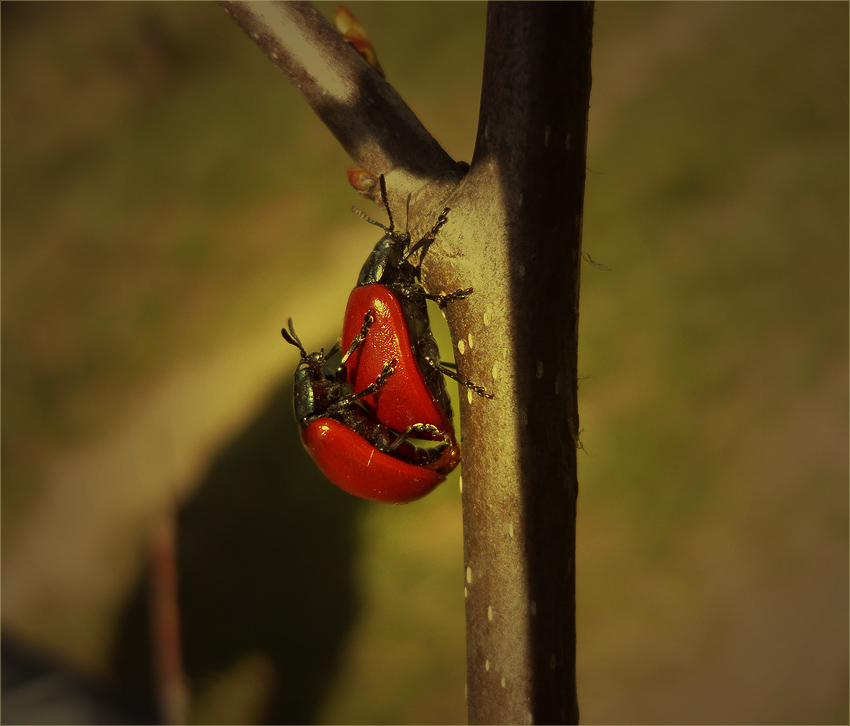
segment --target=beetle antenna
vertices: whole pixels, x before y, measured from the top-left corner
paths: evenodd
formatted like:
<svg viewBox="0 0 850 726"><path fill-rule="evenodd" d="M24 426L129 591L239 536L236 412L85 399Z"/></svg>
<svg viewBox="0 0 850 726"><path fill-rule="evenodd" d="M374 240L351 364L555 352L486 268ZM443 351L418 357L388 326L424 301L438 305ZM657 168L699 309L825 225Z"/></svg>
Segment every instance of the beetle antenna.
<svg viewBox="0 0 850 726"><path fill-rule="evenodd" d="M392 235L392 230L381 223L376 221L369 217L361 210L357 206L352 206L352 211L366 221L374 225L379 227L389 234Z"/></svg>
<svg viewBox="0 0 850 726"><path fill-rule="evenodd" d="M389 233L392 234L395 228L390 207L388 200L388 196L385 178L385 176L381 173L379 180L382 201L389 218Z"/></svg>
<svg viewBox="0 0 850 726"><path fill-rule="evenodd" d="M302 355L302 357L307 357L306 351L294 330L292 318L288 318L288 326L289 330L282 328L281 331L282 337L289 343L298 348Z"/></svg>

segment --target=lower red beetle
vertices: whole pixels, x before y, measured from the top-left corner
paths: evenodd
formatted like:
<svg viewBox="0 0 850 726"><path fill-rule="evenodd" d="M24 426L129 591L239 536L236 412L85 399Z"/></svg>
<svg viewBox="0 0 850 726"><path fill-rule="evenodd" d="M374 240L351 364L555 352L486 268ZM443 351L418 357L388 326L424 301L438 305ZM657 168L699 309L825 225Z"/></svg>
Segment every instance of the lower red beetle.
<svg viewBox="0 0 850 726"><path fill-rule="evenodd" d="M302 440L305 447L326 477L337 486L354 495L373 501L387 503L407 503L420 498L429 493L445 480L445 474L437 470L415 465L382 452L370 441L345 424L330 418L322 417L310 423L302 432Z"/></svg>
<svg viewBox="0 0 850 726"><path fill-rule="evenodd" d="M326 360L338 351L337 344L325 355L324 351L308 354L296 335L290 319L288 328L281 331L284 338L301 351L301 360L295 374L294 400L296 417L300 425L302 442L320 469L330 481L349 493L374 501L390 503L401 503L415 500L432 491L459 462L459 452L453 433L443 433L430 423L416 422L397 432L361 407L359 400L381 390L396 373L397 360L389 359L372 382L357 393L350 392L346 384L344 364L367 337L375 320L372 312L366 312L359 331L354 337L336 370L330 368ZM435 440L434 444L421 446L414 443L414 438Z"/></svg>

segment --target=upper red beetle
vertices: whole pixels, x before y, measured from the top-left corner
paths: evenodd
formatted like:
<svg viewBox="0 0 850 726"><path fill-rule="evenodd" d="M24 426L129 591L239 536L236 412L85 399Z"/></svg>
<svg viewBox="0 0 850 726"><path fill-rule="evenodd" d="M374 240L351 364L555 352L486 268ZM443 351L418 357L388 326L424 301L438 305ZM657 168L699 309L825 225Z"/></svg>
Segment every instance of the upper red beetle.
<svg viewBox="0 0 850 726"><path fill-rule="evenodd" d="M439 295L426 293L419 280L419 269L409 259L412 253L429 246L448 219L449 208L444 209L429 232L413 245L409 235L395 231L387 199L385 179L380 176L382 198L390 219L390 228L362 216L385 231L362 268L357 284L349 298L343 325L342 346L350 346L358 333L364 314L369 310L375 318L367 340L350 355L344 364L348 379L356 390L360 390L377 377L387 360L396 360L394 374L379 390L362 398L363 405L385 424L399 430L418 422L432 425L442 432L454 436L451 405L443 379L444 373L482 396L492 398L483 388L466 380L440 363L438 347L431 332L425 300L431 299L442 306L472 294L472 288Z"/></svg>

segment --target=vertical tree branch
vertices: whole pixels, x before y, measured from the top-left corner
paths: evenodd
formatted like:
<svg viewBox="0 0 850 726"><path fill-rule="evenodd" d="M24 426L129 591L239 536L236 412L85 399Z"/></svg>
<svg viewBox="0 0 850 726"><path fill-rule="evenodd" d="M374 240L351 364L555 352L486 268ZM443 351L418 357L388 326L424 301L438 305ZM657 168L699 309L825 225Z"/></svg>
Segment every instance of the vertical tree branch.
<svg viewBox="0 0 850 726"><path fill-rule="evenodd" d="M431 276L441 290L469 284L476 289L467 306L454 306L447 315L463 374L497 393L493 402L470 397L462 401L464 546L467 605L467 679L470 723L541 723L577 722L578 710L575 682L575 551L577 403L576 386L578 302L590 73L592 5L584 3L498 3L489 5L483 89L477 141L471 170L451 202L459 237L451 264Z"/></svg>
<svg viewBox="0 0 850 726"><path fill-rule="evenodd" d="M489 4L484 77L478 133L472 166L465 179L391 88L303 3L224 3L225 8L299 89L358 164L374 175L386 173L397 220L407 192L420 191L411 207L411 230L430 224L444 203L451 207L449 219L423 262L423 283L433 293L474 286L474 295L447 308L447 316L460 373L496 394L494 401L467 395L461 402L465 580L467 603L467 672L469 719L472 723L578 722L575 680L575 550L577 406L576 385L578 304L593 12L591 3L501 2Z"/></svg>

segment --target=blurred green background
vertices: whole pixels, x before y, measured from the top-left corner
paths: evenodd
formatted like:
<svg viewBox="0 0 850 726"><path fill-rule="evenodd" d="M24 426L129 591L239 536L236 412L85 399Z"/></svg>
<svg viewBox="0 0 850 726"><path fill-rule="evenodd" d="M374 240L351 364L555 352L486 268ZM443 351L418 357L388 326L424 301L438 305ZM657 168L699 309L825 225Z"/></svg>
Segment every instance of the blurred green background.
<svg viewBox="0 0 850 726"><path fill-rule="evenodd" d="M186 655L196 722L454 723L466 721L460 500L456 474L430 497L402 508L361 503L328 485L301 449L291 411L291 377L297 354L277 333L290 315L308 349L328 346L339 332L345 301L376 234L348 210L361 200L346 184L347 157L282 76L214 3L3 3L2 12L2 600L4 628L87 673L112 676L130 691L149 699L144 571L151 528L179 502L181 587ZM605 3L596 5L584 249L611 270L583 267L579 356L582 441L578 534L578 675L584 723L844 723L848 721L848 6L844 3ZM451 156L468 161L472 156L483 59L485 3L349 3L368 31L389 79Z"/></svg>

